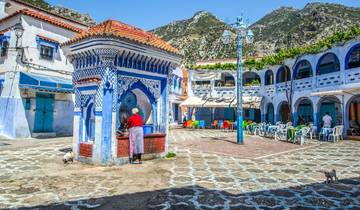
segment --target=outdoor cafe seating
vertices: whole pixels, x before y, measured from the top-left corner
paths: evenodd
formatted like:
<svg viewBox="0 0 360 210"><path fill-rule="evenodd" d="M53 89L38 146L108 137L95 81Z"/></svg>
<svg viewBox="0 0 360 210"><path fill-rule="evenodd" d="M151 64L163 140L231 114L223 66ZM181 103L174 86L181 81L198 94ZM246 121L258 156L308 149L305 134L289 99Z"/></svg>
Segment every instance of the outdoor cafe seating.
<svg viewBox="0 0 360 210"><path fill-rule="evenodd" d="M250 121L244 120L242 125L244 132L248 135L254 135L263 137L282 141L286 141L303 145L308 139L312 140L315 135L316 137L316 129L313 123L309 123L308 125L299 125L294 127L291 122L284 123L278 122L274 125L264 122L258 123ZM343 140L344 127L343 125L339 125L332 128L327 128L323 127L319 132L319 140L326 141L331 141L335 143L340 140ZM228 120L221 119L217 119L212 121L210 128L217 129L223 129L224 131L228 131L233 130L237 128L236 122ZM186 128L199 129L197 128L205 129L206 125L205 120L188 120L183 123L183 127Z"/></svg>

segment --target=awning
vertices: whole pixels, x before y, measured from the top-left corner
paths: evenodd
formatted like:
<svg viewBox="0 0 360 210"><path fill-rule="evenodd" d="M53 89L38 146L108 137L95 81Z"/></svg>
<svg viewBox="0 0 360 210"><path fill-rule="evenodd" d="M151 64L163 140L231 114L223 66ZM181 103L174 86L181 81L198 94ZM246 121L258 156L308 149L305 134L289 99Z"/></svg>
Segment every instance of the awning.
<svg viewBox="0 0 360 210"><path fill-rule="evenodd" d="M41 75L35 74L25 73L21 72L20 74L20 78L19 87L22 88L26 88L40 90L55 92L59 92L72 93L73 91L73 87L72 82L73 81L58 77Z"/></svg>
<svg viewBox="0 0 360 210"><path fill-rule="evenodd" d="M233 98L209 98L205 100L204 108L205 107L211 107L215 108L220 107L218 108L222 107L224 108L231 107L232 103L235 99Z"/></svg>
<svg viewBox="0 0 360 210"><path fill-rule="evenodd" d="M243 108L249 108L260 109L260 105L262 98L263 97L255 96L243 96L243 102L242 104ZM235 107L237 103L237 102L236 98L231 104L232 107Z"/></svg>
<svg viewBox="0 0 360 210"><path fill-rule="evenodd" d="M192 97L188 97L184 102L180 104L180 106L191 107L198 107L219 108L227 108L232 107L232 108L236 107L237 101L235 98L206 98ZM243 96L243 108L249 108L260 109L261 97L253 96Z"/></svg>
<svg viewBox="0 0 360 210"><path fill-rule="evenodd" d="M197 97L188 97L185 101L180 104L180 106L189 107L203 107L203 105L205 102L206 101L201 98Z"/></svg>
<svg viewBox="0 0 360 210"><path fill-rule="evenodd" d="M330 96L339 95L348 94L352 94L352 92L360 91L360 88L358 87L354 88L352 88L336 90L327 91L315 92L314 92L309 95L314 96Z"/></svg>

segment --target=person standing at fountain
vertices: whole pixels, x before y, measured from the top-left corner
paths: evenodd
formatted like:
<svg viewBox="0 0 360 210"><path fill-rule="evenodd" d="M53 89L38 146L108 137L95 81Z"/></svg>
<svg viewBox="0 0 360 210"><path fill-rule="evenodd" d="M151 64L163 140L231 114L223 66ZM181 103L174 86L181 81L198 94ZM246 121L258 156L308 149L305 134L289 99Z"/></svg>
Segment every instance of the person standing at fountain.
<svg viewBox="0 0 360 210"><path fill-rule="evenodd" d="M132 111L132 116L129 117L127 123L130 130L129 138L130 144L130 163L136 163L137 160L140 165L142 163L141 158L141 156L144 152L144 141L142 117L139 115L139 111L138 108L133 108Z"/></svg>

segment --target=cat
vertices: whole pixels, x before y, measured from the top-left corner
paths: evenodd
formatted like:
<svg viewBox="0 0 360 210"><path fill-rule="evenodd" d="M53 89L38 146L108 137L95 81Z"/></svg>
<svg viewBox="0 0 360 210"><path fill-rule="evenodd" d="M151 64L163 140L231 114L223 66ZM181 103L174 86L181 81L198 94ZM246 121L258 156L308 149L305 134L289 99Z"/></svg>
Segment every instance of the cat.
<svg viewBox="0 0 360 210"><path fill-rule="evenodd" d="M338 178L336 174L336 170L332 169L334 170L327 172L328 171L324 171L324 176L325 174L326 179L325 183L330 184L328 183L337 182L338 180Z"/></svg>

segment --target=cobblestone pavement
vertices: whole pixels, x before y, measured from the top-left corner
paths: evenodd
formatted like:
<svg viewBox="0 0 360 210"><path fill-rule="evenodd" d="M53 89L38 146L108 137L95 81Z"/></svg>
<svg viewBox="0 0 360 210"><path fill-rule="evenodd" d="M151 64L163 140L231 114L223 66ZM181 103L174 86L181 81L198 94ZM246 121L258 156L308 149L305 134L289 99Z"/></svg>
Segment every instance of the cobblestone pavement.
<svg viewBox="0 0 360 210"><path fill-rule="evenodd" d="M352 141L343 141L336 144L328 143L321 144L315 143L310 147L275 154L250 158L238 156L223 155L204 149L184 147L184 142L199 138L199 141L221 137L227 137L231 138L236 134L210 130L191 131L181 130L173 130L170 134L170 150L175 151L178 156L172 160L157 160L147 161L141 166L128 165L117 167L101 167L85 165L77 163L64 167L60 160L63 153L59 150L70 146L70 139L31 141L19 144L19 141L10 145L0 146L0 208L44 205L38 209L144 209L148 208L159 209L360 209L360 142ZM340 182L325 185L323 171L336 169Z"/></svg>

